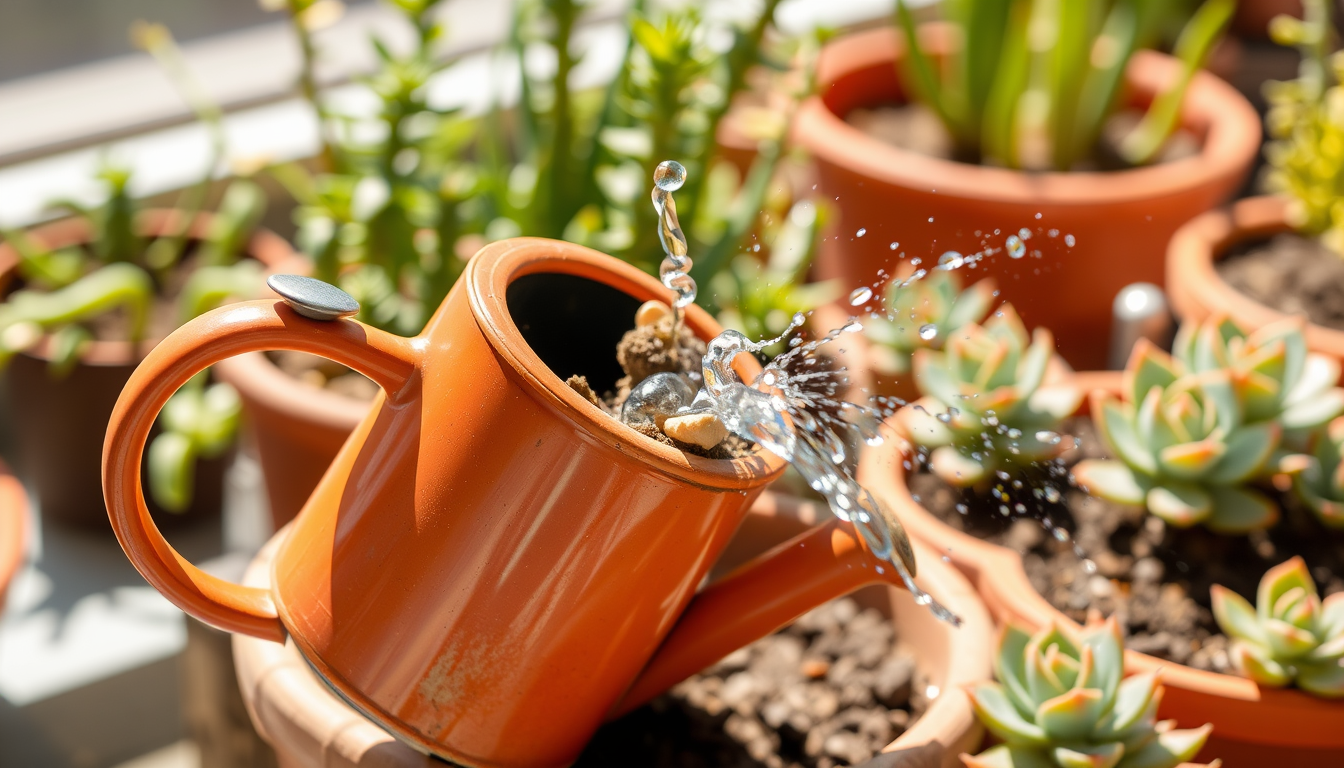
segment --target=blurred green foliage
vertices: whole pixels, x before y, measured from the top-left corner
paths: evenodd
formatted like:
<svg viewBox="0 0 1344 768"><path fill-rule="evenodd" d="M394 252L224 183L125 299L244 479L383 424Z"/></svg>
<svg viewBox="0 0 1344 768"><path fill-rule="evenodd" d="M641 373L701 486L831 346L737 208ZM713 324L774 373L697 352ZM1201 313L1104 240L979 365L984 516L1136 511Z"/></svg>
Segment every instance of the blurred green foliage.
<svg viewBox="0 0 1344 768"><path fill-rule="evenodd" d="M956 31L954 44L946 57L938 57L926 47L906 0L897 0L896 21L902 30L909 54L901 71L915 97L934 111L954 139L958 157L1016 168L1069 170L1092 157L1107 120L1119 106L1125 68L1134 52L1159 40L1183 4L1164 0L943 0L940 14ZM1174 42L1174 53L1181 62L1180 78L1153 101L1142 118L1115 146L1122 160L1133 166L1152 162L1177 125L1184 92L1230 20L1236 0L1204 0Z"/></svg>

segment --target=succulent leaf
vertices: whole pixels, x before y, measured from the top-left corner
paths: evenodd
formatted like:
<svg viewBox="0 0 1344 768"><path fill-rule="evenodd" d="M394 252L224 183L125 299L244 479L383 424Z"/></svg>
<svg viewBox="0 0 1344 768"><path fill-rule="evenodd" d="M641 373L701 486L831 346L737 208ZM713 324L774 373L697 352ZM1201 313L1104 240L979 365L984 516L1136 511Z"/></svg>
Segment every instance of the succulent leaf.
<svg viewBox="0 0 1344 768"><path fill-rule="evenodd" d="M1155 672L1123 679L1123 644L1116 620L1094 621L1078 633L1053 625L1034 634L1010 624L1001 634L994 666L998 683L980 683L968 690L979 718L992 733L1005 742L974 757L962 755L965 766L1076 768L1116 768L1127 765L1172 768L1201 749L1210 727L1190 731L1170 731L1170 724L1155 721L1162 690Z"/></svg>
<svg viewBox="0 0 1344 768"><path fill-rule="evenodd" d="M1073 467L1073 474L1078 485L1093 495L1118 503L1137 506L1144 504L1149 487L1144 478L1121 461L1087 459Z"/></svg>
<svg viewBox="0 0 1344 768"><path fill-rule="evenodd" d="M963 289L960 276L954 271L933 270L928 272L908 274L888 282L884 301L885 315L877 315L864 321L867 337L882 349L888 359L883 372L900 374L913 371L913 354L920 349L939 349L963 326L982 321L989 313L996 294L993 279L981 280ZM928 339L919 330L930 326L938 330Z"/></svg>
<svg viewBox="0 0 1344 768"><path fill-rule="evenodd" d="M1279 512L1275 504L1258 491L1244 487L1211 485L1208 489L1213 502L1213 513L1203 521L1210 530L1227 534L1241 534L1270 527L1278 520Z"/></svg>
<svg viewBox="0 0 1344 768"><path fill-rule="evenodd" d="M1260 580L1254 612L1247 600L1218 585L1211 590L1215 617L1223 631L1234 639L1229 654L1235 670L1264 686L1282 687L1295 682L1302 689L1320 696L1335 697L1344 696L1344 618L1344 593L1320 600L1314 580L1301 557L1295 557L1270 569Z"/></svg>
<svg viewBox="0 0 1344 768"><path fill-rule="evenodd" d="M1148 491L1145 501L1149 511L1177 528L1188 528L1207 519L1213 512L1213 497L1199 485L1174 481L1167 481L1162 485L1155 486Z"/></svg>

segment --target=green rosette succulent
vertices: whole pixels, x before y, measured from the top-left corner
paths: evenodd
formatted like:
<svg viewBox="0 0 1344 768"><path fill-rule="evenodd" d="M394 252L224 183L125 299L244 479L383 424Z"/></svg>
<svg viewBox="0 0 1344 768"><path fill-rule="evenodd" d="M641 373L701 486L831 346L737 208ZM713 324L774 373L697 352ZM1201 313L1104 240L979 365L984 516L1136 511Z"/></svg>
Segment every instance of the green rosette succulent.
<svg viewBox="0 0 1344 768"><path fill-rule="evenodd" d="M1294 494L1311 509L1322 523L1333 528L1344 528L1344 419L1335 419L1329 426L1326 433L1317 441L1312 458L1303 471L1294 476Z"/></svg>
<svg viewBox="0 0 1344 768"><path fill-rule="evenodd" d="M917 349L912 361L916 384L924 397L898 412L897 420L913 443L930 450L929 465L934 473L953 486L971 486L991 479L996 471L1018 471L1021 467L1059 456L1064 447L1057 431L1063 419L1075 412L1083 394L1073 386L1046 385L1047 373L1055 359L1053 335L1039 327L1030 337L1012 305L1004 304L983 326L972 322L950 334L942 350Z"/></svg>
<svg viewBox="0 0 1344 768"><path fill-rule="evenodd" d="M1171 768L1192 758L1203 746L1212 728L1207 724L1197 729L1173 730L1174 721L1156 721L1156 714L1163 690L1156 672L1123 678L1123 645L1118 625L1114 619L1092 622L1075 636L1053 625L1033 635L1011 624L1002 632L994 664L997 681L973 685L968 691L978 718L1002 743L976 756L960 756L967 768Z"/></svg>
<svg viewBox="0 0 1344 768"><path fill-rule="evenodd" d="M1259 584L1256 605L1252 606L1244 597L1220 585L1214 585L1211 590L1213 612L1221 628L1232 640L1229 654L1234 667L1242 675L1263 686L1284 687L1291 684L1318 696L1335 698L1344 696L1344 593L1337 593L1322 600L1302 558L1295 557L1267 571Z"/></svg>
<svg viewBox="0 0 1344 768"><path fill-rule="evenodd" d="M1173 354L1186 370L1197 373L1224 370L1228 372L1241 410L1242 421L1249 424L1272 421L1281 425L1283 446L1299 451L1307 448L1331 420L1344 413L1344 389L1335 386L1340 376L1340 363L1329 356L1309 352L1304 335L1305 319L1298 316L1269 324L1248 333L1228 317L1216 316L1202 323L1183 325L1174 342Z"/></svg>
<svg viewBox="0 0 1344 768"><path fill-rule="evenodd" d="M1101 391L1092 393L1092 416L1101 437L1117 460L1085 460L1074 467L1075 481L1093 494L1121 504L1143 506L1175 527L1187 528L1200 523L1220 532L1244 532L1269 526L1278 518L1277 508L1266 496L1244 485L1264 472L1279 442L1281 427L1276 420L1245 424L1230 369L1188 372L1184 365L1143 339L1135 347L1125 372L1123 390L1127 402Z"/></svg>
<svg viewBox="0 0 1344 768"><path fill-rule="evenodd" d="M960 277L954 272L936 269L925 274L915 273L905 279L892 280L887 286L884 301L885 316L878 314L864 321L866 335L873 342L872 353L873 364L882 374L903 375L911 373L914 351L921 349L942 349L944 339L967 324L982 322L992 307L996 292L993 279L981 280L963 289ZM929 326L938 329L938 333L926 337L919 332Z"/></svg>

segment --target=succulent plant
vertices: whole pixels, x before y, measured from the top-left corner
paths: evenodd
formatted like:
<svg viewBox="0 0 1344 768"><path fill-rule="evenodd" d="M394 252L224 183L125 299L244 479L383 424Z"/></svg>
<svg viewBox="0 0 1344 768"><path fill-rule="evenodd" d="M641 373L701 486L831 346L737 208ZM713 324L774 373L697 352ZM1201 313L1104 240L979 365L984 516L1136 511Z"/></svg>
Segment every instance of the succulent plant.
<svg viewBox="0 0 1344 768"><path fill-rule="evenodd" d="M1118 623L1113 619L1091 622L1076 635L1053 625L1033 634L1011 624L1002 631L994 663L996 682L979 683L968 689L976 714L989 731L1004 742L976 756L961 755L967 768L1172 768L1199 753L1211 730L1211 725L1185 730L1173 730L1174 721L1155 721L1162 690L1156 671L1123 679L1123 646Z"/></svg>
<svg viewBox="0 0 1344 768"><path fill-rule="evenodd" d="M1264 686L1282 687L1295 683L1299 688L1322 697L1344 698L1344 592L1321 599L1314 581L1301 557L1295 557L1270 569L1260 580L1255 607L1239 594L1217 584L1211 590L1213 612L1223 632L1231 638L1230 655L1233 665L1239 673Z"/></svg>
<svg viewBox="0 0 1344 768"><path fill-rule="evenodd" d="M1243 532L1268 526L1278 518L1277 507L1263 494L1245 485L1266 470L1280 439L1281 425L1274 419L1245 424L1230 368L1188 372L1183 364L1142 339L1135 347L1124 374L1124 401L1101 391L1092 394L1092 419L1115 460L1085 460L1074 467L1075 480L1093 494L1119 503L1143 506L1174 526L1184 528L1200 523L1221 532Z"/></svg>
<svg viewBox="0 0 1344 768"><path fill-rule="evenodd" d="M1299 316L1269 324L1248 333L1228 317L1216 316L1197 324L1189 323L1182 326L1173 344L1173 354L1186 370L1196 373L1223 370L1228 371L1239 404L1242 422L1249 424L1272 421L1281 425L1284 446L1303 451L1331 420L1344 413L1344 389L1334 386L1340 377L1340 362L1328 356L1309 352L1303 333L1306 321Z"/></svg>
<svg viewBox="0 0 1344 768"><path fill-rule="evenodd" d="M1311 459L1302 471L1294 475L1294 494L1312 510L1323 524L1335 528L1344 528L1344 419L1336 419L1330 423L1325 434L1317 440Z"/></svg>
<svg viewBox="0 0 1344 768"><path fill-rule="evenodd" d="M898 420L913 443L931 450L930 467L944 482L967 487L989 479L995 471L1005 471L1058 456L1064 447L1058 430L1063 419L1072 414L1083 396L1076 387L1045 384L1047 372L1055 358L1053 337L1048 330L1039 327L1030 337L1012 305L1004 304L982 325L970 323L950 333L942 350L917 349L913 358L915 381L924 397L898 412Z"/></svg>
<svg viewBox="0 0 1344 768"><path fill-rule="evenodd" d="M914 352L919 349L940 349L945 339L967 324L983 322L992 307L996 292L993 279L983 279L963 289L960 277L957 272L935 269L931 271L921 270L888 283L884 299L885 314L876 314L864 321L866 336L874 342L873 351L874 365L884 374L907 375L912 369ZM938 332L927 336L920 329L936 328Z"/></svg>
<svg viewBox="0 0 1344 768"><path fill-rule="evenodd" d="M1077 0L1045 3L1022 0L953 0L939 4L944 18L957 28L959 45L940 62L924 49L908 0L897 1L897 17L910 53L902 71L916 97L938 115L957 145L959 155L969 159L987 158L1010 167L1068 171L1090 155L1107 119L1123 103L1119 98L1125 67L1135 50L1150 45L1174 4L1168 0ZM1121 158L1134 165L1152 162L1176 127L1184 93L1235 11L1235 0L1205 0L1190 19L1173 48L1182 65L1180 77L1153 101L1140 121L1117 146Z"/></svg>

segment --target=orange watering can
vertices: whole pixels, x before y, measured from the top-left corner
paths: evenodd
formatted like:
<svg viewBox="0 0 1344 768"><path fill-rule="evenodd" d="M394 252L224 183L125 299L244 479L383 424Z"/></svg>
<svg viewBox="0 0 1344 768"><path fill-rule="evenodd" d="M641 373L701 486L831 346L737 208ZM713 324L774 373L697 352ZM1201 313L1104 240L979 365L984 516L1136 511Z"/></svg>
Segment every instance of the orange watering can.
<svg viewBox="0 0 1344 768"><path fill-rule="evenodd" d="M762 487L782 471L783 461L763 450L733 461L693 457L641 435L594 406L564 384L569 375L584 373L597 391L610 390L621 373L613 350L643 301L668 296L659 282L625 263L578 246L538 238L493 243L476 256L421 335L407 340L345 318L358 308L349 296L314 280L273 283L287 299L238 303L201 316L169 336L138 367L116 405L104 447L103 482L111 522L128 556L147 580L187 613L222 629L282 642L288 635L321 679L367 716L421 751L473 766L562 766L573 762L598 725L814 607L870 582L901 583L889 564L885 571L847 523L831 522L789 541L703 589L701 583ZM383 388L379 400L327 471L277 552L271 591L230 584L194 568L167 544L147 512L140 480L141 455L156 413L179 386L210 364L239 353L270 349L296 350L329 357L366 375ZM721 331L706 313L691 305L685 322L703 340ZM746 354L734 364L747 382L760 370Z"/></svg>

